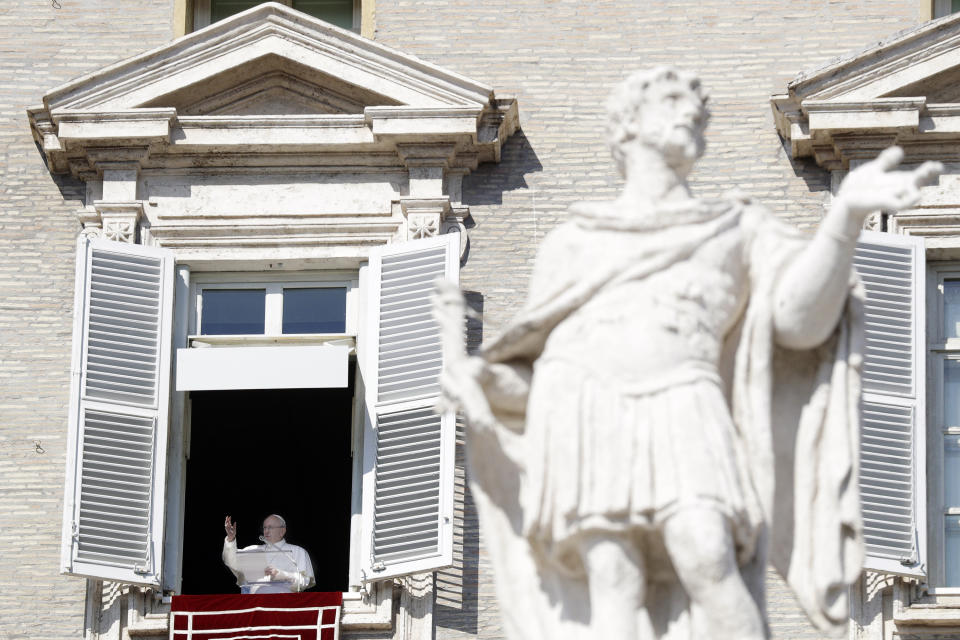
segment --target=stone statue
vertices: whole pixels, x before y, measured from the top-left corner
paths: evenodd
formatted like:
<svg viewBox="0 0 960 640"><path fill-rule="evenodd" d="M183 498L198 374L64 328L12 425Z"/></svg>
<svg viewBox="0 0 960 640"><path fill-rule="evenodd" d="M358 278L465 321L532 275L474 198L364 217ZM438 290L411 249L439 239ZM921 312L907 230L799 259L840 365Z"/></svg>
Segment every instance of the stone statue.
<svg viewBox="0 0 960 640"><path fill-rule="evenodd" d="M847 176L816 234L801 234L744 197L704 200L692 197L686 178L705 148L706 97L697 77L659 67L629 76L609 100L608 141L626 184L618 200L573 205L569 219L546 236L538 252L527 303L512 322L475 357L463 349L463 300L458 290L441 289L435 311L443 332L446 363L442 381L447 405L462 409L468 421L468 469L494 568L507 635L514 640L677 638L758 640L767 637L763 584L768 558L783 575L814 624L831 636L844 633L848 614L848 588L861 572L862 550L857 468L861 300L851 270L852 253L865 217L876 210L895 211L917 202L920 188L943 169L929 162L912 171L893 171L903 154L893 147Z"/></svg>

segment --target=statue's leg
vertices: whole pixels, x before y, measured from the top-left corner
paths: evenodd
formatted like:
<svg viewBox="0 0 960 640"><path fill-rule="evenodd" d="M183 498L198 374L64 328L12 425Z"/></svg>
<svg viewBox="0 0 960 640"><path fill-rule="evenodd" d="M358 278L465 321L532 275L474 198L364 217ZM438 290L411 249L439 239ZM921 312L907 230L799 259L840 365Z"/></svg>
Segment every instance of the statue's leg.
<svg viewBox="0 0 960 640"><path fill-rule="evenodd" d="M580 553L586 567L590 602L590 626L594 637L615 640L634 640L638 637L637 614L645 599L646 579L643 556L626 535L620 535L607 532L587 532L582 534L579 544Z"/></svg>
<svg viewBox="0 0 960 640"><path fill-rule="evenodd" d="M764 625L759 611L739 572L735 556L734 545L729 522L720 512L707 508L687 508L674 513L664 522L663 533L664 543L680 583L692 601L698 606L709 633L709 640L761 640L765 638Z"/></svg>

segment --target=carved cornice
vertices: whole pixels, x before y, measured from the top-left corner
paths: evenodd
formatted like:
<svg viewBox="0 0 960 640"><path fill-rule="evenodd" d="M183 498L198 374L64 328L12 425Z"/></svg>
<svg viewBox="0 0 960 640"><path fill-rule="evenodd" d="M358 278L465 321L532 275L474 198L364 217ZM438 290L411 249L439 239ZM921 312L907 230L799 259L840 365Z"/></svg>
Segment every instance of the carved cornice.
<svg viewBox="0 0 960 640"><path fill-rule="evenodd" d="M778 133L789 143L793 158L813 157L819 166L829 169L848 169L851 160L872 158L884 148L893 144L908 146L931 137L930 114L923 98L884 98L860 102L837 102L810 100L798 103L787 96L775 96L772 101ZM945 132L941 129L936 132L941 138Z"/></svg>
<svg viewBox="0 0 960 640"><path fill-rule="evenodd" d="M293 157L305 154L349 154L360 160L369 155L373 159L387 152L395 153L401 164L408 166L434 164L433 158L442 158L440 165L472 169L480 162L498 161L502 142L515 130L516 122L508 127L505 118L501 136L490 142L479 143L477 110L436 110L410 107L387 112L368 109L365 115L270 116L197 116L179 117L170 110L147 110L142 114L134 112L57 114L51 119L32 111L34 134L54 173L70 172L84 180L84 171L106 161L126 161L135 155L142 167L149 156L157 156L148 166L162 168L168 162L176 164L178 155L191 155L188 166L199 167L226 163L232 166L256 166L255 154L290 155L282 164L298 163Z"/></svg>
<svg viewBox="0 0 960 640"><path fill-rule="evenodd" d="M921 208L902 211L889 217L888 224L891 232L934 238L943 237L956 238L960 227L960 209L952 207L943 209L929 208Z"/></svg>
<svg viewBox="0 0 960 640"><path fill-rule="evenodd" d="M848 169L851 161L872 157L882 148L875 141L904 146L907 163L929 159L953 160L958 154L955 150L960 142L960 108L953 104L937 104L936 100L950 99L944 87L955 83L954 77L960 70L960 13L898 34L851 57L834 62L812 72L801 74L787 85L787 93L772 96L771 104L778 133L788 144L793 158L813 157L818 164L828 169Z"/></svg>
<svg viewBox="0 0 960 640"><path fill-rule="evenodd" d="M406 167L438 167L447 168L456 154L456 145L451 143L428 143L418 142L416 143L399 143L396 147L398 156Z"/></svg>

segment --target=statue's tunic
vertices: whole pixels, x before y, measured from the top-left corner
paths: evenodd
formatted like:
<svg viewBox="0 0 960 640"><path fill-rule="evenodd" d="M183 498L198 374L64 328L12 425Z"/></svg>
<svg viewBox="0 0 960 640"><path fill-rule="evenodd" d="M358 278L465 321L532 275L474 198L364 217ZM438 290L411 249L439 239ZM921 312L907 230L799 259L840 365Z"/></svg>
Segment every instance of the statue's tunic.
<svg viewBox="0 0 960 640"><path fill-rule="evenodd" d="M522 497L527 535L562 556L572 537L586 530L623 531L636 527L655 527L680 508L712 509L727 516L740 549L752 549L754 528L750 516L755 498L718 369L724 338L738 320L749 294L749 280L744 252L753 231L741 215L738 224L731 224L698 246L693 253L655 272L621 280L602 289L563 320L551 331L535 369L526 426L531 448L543 455L531 456ZM585 232L602 246L611 246L603 231ZM608 261L621 258L615 252L605 256ZM598 262L592 267L601 270L608 266Z"/></svg>

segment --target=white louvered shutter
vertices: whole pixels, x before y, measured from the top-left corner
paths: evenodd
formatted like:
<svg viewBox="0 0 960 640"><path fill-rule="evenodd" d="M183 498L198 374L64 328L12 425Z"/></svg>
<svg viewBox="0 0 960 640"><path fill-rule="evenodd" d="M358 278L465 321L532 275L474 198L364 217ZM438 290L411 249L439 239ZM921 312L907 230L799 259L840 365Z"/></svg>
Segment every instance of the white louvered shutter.
<svg viewBox="0 0 960 640"><path fill-rule="evenodd" d="M925 274L923 238L864 231L857 246L855 267L866 290L865 337L861 431L860 486L866 545L866 568L895 574L921 576L925 574L926 525L925 502L925 451L924 282Z"/></svg>
<svg viewBox="0 0 960 640"><path fill-rule="evenodd" d="M173 302L173 255L167 250L102 240L81 239L78 247L70 405L61 571L69 574L137 584L160 585L166 446L170 366L170 340Z"/></svg>
<svg viewBox="0 0 960 640"><path fill-rule="evenodd" d="M454 413L437 414L433 409L439 394L438 378L442 364L438 328L431 315L432 284L439 277L458 282L459 264L459 234L455 233L383 247L372 252L367 280L366 334L361 342L367 416L364 437L363 535L361 568L363 580L367 582L446 567L452 565L453 489L455 418Z"/></svg>

